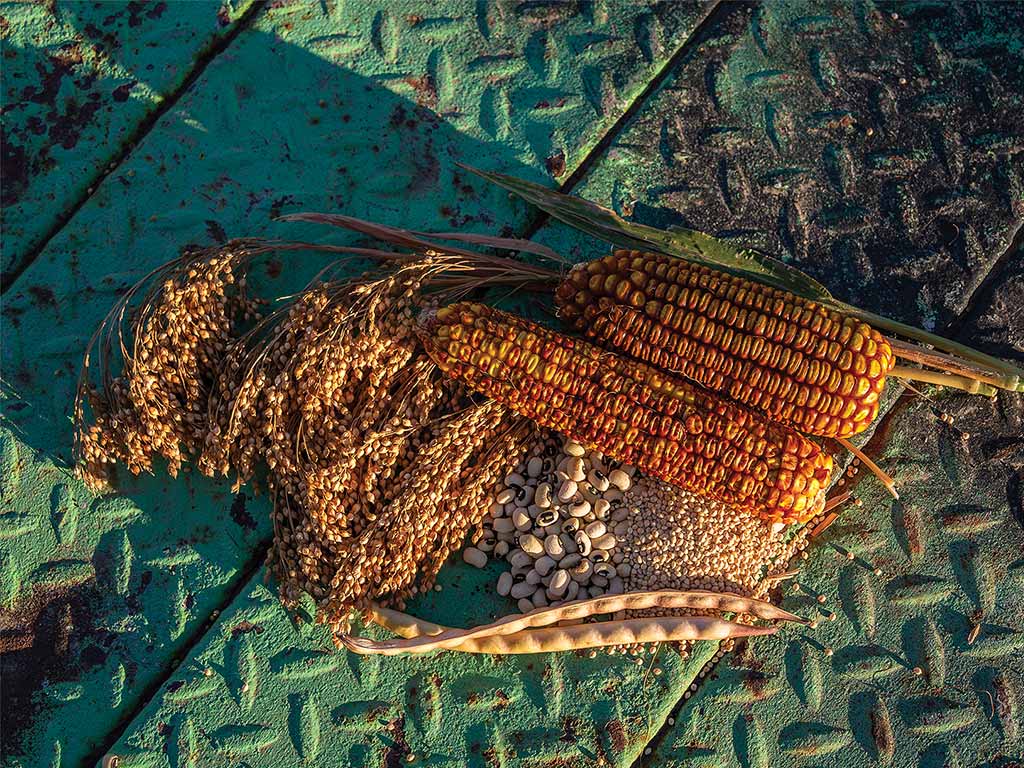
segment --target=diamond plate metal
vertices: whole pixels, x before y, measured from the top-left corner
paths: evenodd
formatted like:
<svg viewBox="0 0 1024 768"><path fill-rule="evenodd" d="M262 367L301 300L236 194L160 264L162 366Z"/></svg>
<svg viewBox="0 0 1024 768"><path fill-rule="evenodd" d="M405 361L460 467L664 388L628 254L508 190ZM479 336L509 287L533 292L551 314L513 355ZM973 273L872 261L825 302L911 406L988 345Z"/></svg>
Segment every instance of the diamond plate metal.
<svg viewBox="0 0 1024 768"><path fill-rule="evenodd" d="M640 111L581 185L581 194L649 224L693 226L788 257L828 285L840 297L908 322L950 329L960 340L1009 358L1024 359L1020 251L1007 253L1024 215L1021 191L1021 8L995 4L772 4L741 11L710 31L699 51L681 61L664 86ZM995 401L941 394L938 405L954 417L954 429L936 420L928 403L899 404L871 446L901 488L902 502L894 503L870 480L863 510L850 510L812 553L786 606L823 616L820 630L752 644L748 652L728 658L680 711L675 724L644 765L896 765L1015 764L1024 754L1018 720L1024 640L1020 594L1024 422L1020 397L1002 395ZM546 243L583 260L605 249L556 225L539 233Z"/></svg>
<svg viewBox="0 0 1024 768"><path fill-rule="evenodd" d="M499 657L444 653L424 658L361 657L336 651L321 627L292 623L269 590L255 578L112 748L121 766L178 765L243 761L252 766L285 764L480 766L506 765L559 766L630 765L665 718L682 680L688 681L713 652L714 645L702 642L686 662L668 649L638 665L633 659L581 653ZM442 590L418 600L412 611L448 622L483 623L510 609L494 599L493 584L499 569L475 570L460 562L450 562L441 573ZM665 674L652 674L654 664Z"/></svg>
<svg viewBox="0 0 1024 768"><path fill-rule="evenodd" d="M788 631L726 658L677 715L677 724L648 762L652 765L753 765L747 733L755 727L767 764L808 760L822 766L889 765L1012 765L1024 756L1019 724L1019 698L1024 679L1024 606L1019 596L1024 577L1024 531L1021 526L1019 484L1024 462L1021 444L1021 405L1011 396L992 403L957 397L942 401L955 417L953 428L940 424L925 401L899 408L878 463L895 477L903 498L894 502L873 479L859 485L865 507L849 511L815 543L796 583L784 589L784 607L819 619L818 630ZM727 707L720 706L722 691L753 690L753 677L779 682ZM995 434L997 442L1015 434L1016 446L995 460L981 455ZM970 424L994 431L964 439L957 432ZM878 616L873 632L864 622L866 612ZM849 583L862 583L863 592L848 590Z"/></svg>
<svg viewBox="0 0 1024 768"><path fill-rule="evenodd" d="M272 217L296 210L340 210L389 222L437 228L519 232L530 213L493 189L467 180L452 161L462 160L541 179L568 173L681 43L704 11L701 5L532 2L445 6L327 2L274 4L232 42L93 195L4 296L2 357L7 391L1 404L6 431L0 432L0 467L5 471L0 520L0 599L4 600L4 682L5 752L20 765L77 764L113 734L119 719L141 707L147 689L162 680L250 569L269 533L264 502L233 499L223 487L200 478L125 480L120 495L93 498L61 469L71 444L69 418L75 375L88 335L122 290L187 242L209 243L240 234L339 239L340 233L275 224ZM296 687L299 697L268 724L188 700L191 683L179 692L187 717L172 724L174 744L166 750L174 765L217 749L225 756L299 742L304 755L327 749L312 734L332 716L320 696ZM261 662L261 647L285 667L345 663L339 654L328 662L288 656L269 634L227 663L229 695L237 708L286 692ZM312 260L268 263L258 278L274 293L287 293L320 267ZM628 709L622 731L611 730L616 762L635 751L639 716ZM459 727L486 736L490 711L483 706L468 711ZM656 716L677 691L650 703ZM488 701L496 695L484 684L476 694ZM284 729L294 719L298 737ZM536 713L529 728L542 728ZM523 681L527 693L540 684Z"/></svg>
<svg viewBox="0 0 1024 768"><path fill-rule="evenodd" d="M19 264L55 224L131 136L140 122L186 79L201 53L229 32L251 2L204 1L170 6L165 2L119 4L103 3L4 3L0 8L0 37L3 41L4 67L2 95L4 188L3 193L4 247L0 267L2 273Z"/></svg>
<svg viewBox="0 0 1024 768"><path fill-rule="evenodd" d="M1009 244L1024 213L1024 121L1024 8L1017 4L987 3L766 3L746 12L741 8L709 32L699 51L684 60L610 147L607 158L585 179L578 192L645 223L663 227L682 225L717 234L792 260L852 304L928 327L940 328L965 309L967 300ZM567 238L562 245L586 257L587 248Z"/></svg>

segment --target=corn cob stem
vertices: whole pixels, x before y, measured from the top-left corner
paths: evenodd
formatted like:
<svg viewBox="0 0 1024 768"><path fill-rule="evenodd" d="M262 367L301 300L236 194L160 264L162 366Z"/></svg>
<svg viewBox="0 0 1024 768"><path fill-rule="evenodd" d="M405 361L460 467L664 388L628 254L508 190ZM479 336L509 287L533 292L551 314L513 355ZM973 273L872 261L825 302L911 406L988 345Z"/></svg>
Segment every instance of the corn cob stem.
<svg viewBox="0 0 1024 768"><path fill-rule="evenodd" d="M1003 389L1003 384L1008 383L1006 378L990 367L964 360L952 355L930 349L892 337L886 337L898 358L934 368L946 373L956 374Z"/></svg>
<svg viewBox="0 0 1024 768"><path fill-rule="evenodd" d="M838 311L847 313L876 327L930 345L943 352L954 356L958 356L969 362L985 368L998 382L995 386L1011 391L1024 391L1024 372L1013 365L959 343L936 335L915 327L833 300L826 304ZM920 353L929 351L919 347L916 352Z"/></svg>
<svg viewBox="0 0 1024 768"><path fill-rule="evenodd" d="M988 397L994 396L997 392L996 388L976 378L918 368L902 366L894 366L890 374L897 378L913 380L960 390Z"/></svg>
<svg viewBox="0 0 1024 768"><path fill-rule="evenodd" d="M886 473L856 446L844 438L835 438L839 443L858 458L883 484L887 490L894 498L899 499L899 495L895 487L895 483L892 477Z"/></svg>

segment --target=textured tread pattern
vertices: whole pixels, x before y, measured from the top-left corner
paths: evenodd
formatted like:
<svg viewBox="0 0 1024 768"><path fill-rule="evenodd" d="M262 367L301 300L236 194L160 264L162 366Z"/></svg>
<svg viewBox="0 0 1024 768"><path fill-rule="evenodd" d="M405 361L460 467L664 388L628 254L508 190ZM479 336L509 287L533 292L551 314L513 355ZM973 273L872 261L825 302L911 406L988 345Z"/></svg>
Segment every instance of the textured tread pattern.
<svg viewBox="0 0 1024 768"><path fill-rule="evenodd" d="M19 264L87 188L150 113L187 78L201 55L219 39L230 33L251 2L205 1L174 7L162 2L116 4L82 2L63 6L41 3L5 3L0 10L0 31L4 48L3 105L4 245L0 274Z"/></svg>
<svg viewBox="0 0 1024 768"><path fill-rule="evenodd" d="M531 212L496 190L466 179L453 162L458 159L548 181L570 171L686 38L705 10L703 4L640 4L543 2L374 4L273 2L219 54L18 279L4 294L1 354L4 377L0 439L0 598L3 602L3 655L5 753L27 766L76 765L112 738L114 725L144 704L143 694L161 681L259 560L270 529L265 501L227 495L224 486L195 477L122 479L121 494L94 498L62 469L71 443L69 417L77 368L90 331L127 286L189 242L207 244L245 234L342 241L343 233L272 222L281 213L308 210L336 211L437 230L522 231ZM211 751L210 733L225 760L255 760L270 743L316 752L314 722L327 734L334 710L310 695L263 726L253 713L233 720L196 702L182 705L189 717L171 724L174 746L166 749L174 765ZM240 707L275 694L258 653L252 662L248 651L230 658L232 702ZM269 260L254 278L272 295L288 294L319 270L323 262L298 258L285 265ZM489 710L467 711L463 726L482 728ZM5 212L5 229L28 225L17 208ZM95 12L82 6L62 19L73 27L77 13ZM85 133L77 146L97 148ZM294 720L299 738L286 729Z"/></svg>

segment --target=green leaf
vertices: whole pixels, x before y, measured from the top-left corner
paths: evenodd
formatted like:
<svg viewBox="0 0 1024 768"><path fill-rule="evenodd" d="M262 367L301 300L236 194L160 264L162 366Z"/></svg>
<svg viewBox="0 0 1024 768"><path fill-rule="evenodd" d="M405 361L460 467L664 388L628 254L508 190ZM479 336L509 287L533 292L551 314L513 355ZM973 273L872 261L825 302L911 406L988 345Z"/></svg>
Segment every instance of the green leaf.
<svg viewBox="0 0 1024 768"><path fill-rule="evenodd" d="M667 231L624 220L611 210L597 204L506 175L463 166L469 171L510 191L561 221L594 236L625 248L661 251L665 254L728 271L816 301L832 299L825 287L798 269L757 251L740 248L703 233L679 227Z"/></svg>

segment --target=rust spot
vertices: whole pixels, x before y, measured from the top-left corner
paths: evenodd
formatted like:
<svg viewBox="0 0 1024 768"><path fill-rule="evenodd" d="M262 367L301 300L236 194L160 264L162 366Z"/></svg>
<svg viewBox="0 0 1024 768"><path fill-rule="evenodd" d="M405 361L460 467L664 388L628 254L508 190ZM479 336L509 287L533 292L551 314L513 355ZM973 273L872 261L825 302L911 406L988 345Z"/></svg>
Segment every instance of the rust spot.
<svg viewBox="0 0 1024 768"><path fill-rule="evenodd" d="M626 744L626 739L625 730L620 720L616 719L608 722L606 728L610 738L613 751L620 754L624 752Z"/></svg>
<svg viewBox="0 0 1024 768"><path fill-rule="evenodd" d="M392 735L393 742L388 744L383 757L383 768L402 768L405 764L405 758L411 751L406 740L404 729L405 722L404 717L399 717L388 724L387 729Z"/></svg>
<svg viewBox="0 0 1024 768"><path fill-rule="evenodd" d="M54 292L49 286L31 286L27 289L32 298L33 303L38 307L49 306L55 308L57 307L57 300Z"/></svg>
<svg viewBox="0 0 1024 768"><path fill-rule="evenodd" d="M233 639L237 638L241 635L250 633L261 634L264 630L263 626L247 621L242 621L231 628L231 634Z"/></svg>
<svg viewBox="0 0 1024 768"><path fill-rule="evenodd" d="M244 493L237 493L234 498L230 510L231 517L236 524L249 530L255 530L258 524L246 508L246 502L247 498Z"/></svg>
<svg viewBox="0 0 1024 768"><path fill-rule="evenodd" d="M433 107L437 104L438 94L436 85L433 78L429 75L424 75L420 77L411 76L404 78L404 82L414 89L416 96L417 105Z"/></svg>
<svg viewBox="0 0 1024 768"><path fill-rule="evenodd" d="M560 150L556 153L548 157L545 162L548 172L553 176L557 177L563 175L566 169L566 164L564 152Z"/></svg>
<svg viewBox="0 0 1024 768"><path fill-rule="evenodd" d="M112 97L115 102L126 102L130 95L132 88L136 85L136 81L130 81L119 86L112 91Z"/></svg>

